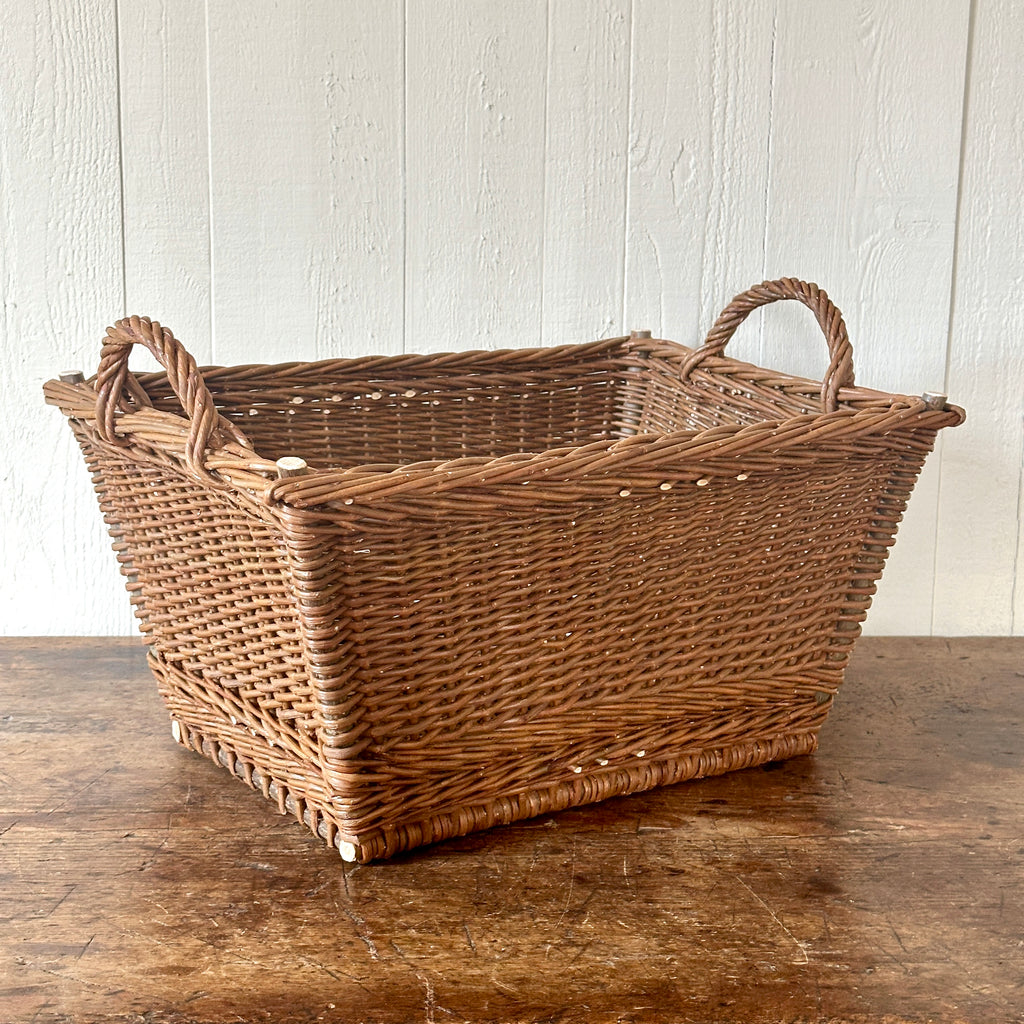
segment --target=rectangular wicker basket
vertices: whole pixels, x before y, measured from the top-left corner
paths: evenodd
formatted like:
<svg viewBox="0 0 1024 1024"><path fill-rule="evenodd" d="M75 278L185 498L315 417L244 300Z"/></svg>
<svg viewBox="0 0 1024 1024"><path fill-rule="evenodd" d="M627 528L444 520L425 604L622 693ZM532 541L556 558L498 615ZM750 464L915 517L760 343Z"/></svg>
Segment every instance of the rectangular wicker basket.
<svg viewBox="0 0 1024 1024"><path fill-rule="evenodd" d="M90 468L176 738L254 786L351 860L366 861L474 830L595 800L810 752L839 684L913 484L938 430L965 418L941 396L905 397L854 387L850 344L839 312L818 287L789 279L765 283L734 298L696 351L645 335L551 348L200 369L168 330L144 318L129 317L107 332L97 376L68 375L45 385L46 399L66 413ZM752 309L780 299L797 299L812 309L828 341L830 364L822 384L754 367L724 356L726 340ZM167 371L136 376L128 370L129 351L141 342Z"/></svg>

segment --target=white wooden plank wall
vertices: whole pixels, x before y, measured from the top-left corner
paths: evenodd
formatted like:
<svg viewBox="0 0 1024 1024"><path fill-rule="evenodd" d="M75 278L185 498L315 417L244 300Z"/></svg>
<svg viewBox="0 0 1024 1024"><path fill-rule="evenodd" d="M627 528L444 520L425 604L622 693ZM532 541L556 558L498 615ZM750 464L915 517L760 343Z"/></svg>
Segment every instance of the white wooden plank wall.
<svg viewBox="0 0 1024 1024"><path fill-rule="evenodd" d="M959 0L931 0L926 4L862 2L837 5L827 27L828 51L822 51L822 22L799 16L807 9L804 0L786 0L779 9L772 111L771 158L765 252L765 277L792 273L817 279L843 310L854 346L858 383L909 394L944 388L969 6ZM921 477L870 614L874 632L925 634L931 632L938 464L930 461ZM792 303L766 310L761 362L819 378L827 365L825 348L809 313Z"/></svg>
<svg viewBox="0 0 1024 1024"><path fill-rule="evenodd" d="M519 0L515 3L468 3L463 0L410 0L407 6L406 220L407 227L406 276L407 345L423 351L537 344L541 336L542 250L544 223L545 98L548 25L545 0Z"/></svg>
<svg viewBox="0 0 1024 1024"><path fill-rule="evenodd" d="M984 0L974 12L968 96L964 129L963 182L955 259L955 283L948 363L948 387L969 410L970 422L942 440L936 554L935 630L941 634L1024 634L1024 536L1020 527L1024 492L1024 244L1024 199L1020 180L1024 161L1024 115L1020 104L1024 83L1024 13L1017 0Z"/></svg>
<svg viewBox="0 0 1024 1024"><path fill-rule="evenodd" d="M121 634L133 629L125 594L77 447L66 427L62 430L39 410L42 382L64 369L94 365L98 358L97 338L111 313L119 314L124 304L124 256L119 161L117 24L109 0L77 0L63 3L10 5L0 19L0 64L4 68L0 100L0 281L3 292L3 316L0 340L0 437L3 441L0 508L0 629L9 634Z"/></svg>
<svg viewBox="0 0 1024 1024"><path fill-rule="evenodd" d="M0 343L0 429L5 442L0 633L105 634L131 631L126 601L80 459L57 412L41 405L40 382L66 367L94 371L103 327L124 312L148 313L171 326L202 362L228 363L451 348L558 344L644 328L692 345L731 295L768 276L795 275L818 280L847 315L860 383L898 391L944 390L969 409L968 425L946 433L920 482L867 625L870 633L1024 634L1022 503L1024 496L1024 315L1021 311L1024 221L1018 171L1024 163L1024 9L1012 0L765 0L733 5L706 0L290 0L252 5L230 0L53 0L13 7L0 22L0 54L8 71L0 99L0 275L4 304ZM752 317L729 347L736 356L820 377L825 345L807 312L783 303Z"/></svg>

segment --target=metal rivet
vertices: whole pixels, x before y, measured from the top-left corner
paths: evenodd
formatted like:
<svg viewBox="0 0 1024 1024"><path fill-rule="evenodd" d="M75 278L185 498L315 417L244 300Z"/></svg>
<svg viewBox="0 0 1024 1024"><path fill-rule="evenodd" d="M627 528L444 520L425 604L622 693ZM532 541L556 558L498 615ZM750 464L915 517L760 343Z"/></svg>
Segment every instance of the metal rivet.
<svg viewBox="0 0 1024 1024"><path fill-rule="evenodd" d="M653 333L649 330L632 330L630 334L631 339L642 340L651 339Z"/></svg>
<svg viewBox="0 0 1024 1024"><path fill-rule="evenodd" d="M948 396L937 392L924 392L921 397L927 408L940 411L945 409Z"/></svg>
<svg viewBox="0 0 1024 1024"><path fill-rule="evenodd" d="M79 370L74 371L64 371L59 374L59 378L62 382L70 384L76 384L83 383L85 379L83 372Z"/></svg>

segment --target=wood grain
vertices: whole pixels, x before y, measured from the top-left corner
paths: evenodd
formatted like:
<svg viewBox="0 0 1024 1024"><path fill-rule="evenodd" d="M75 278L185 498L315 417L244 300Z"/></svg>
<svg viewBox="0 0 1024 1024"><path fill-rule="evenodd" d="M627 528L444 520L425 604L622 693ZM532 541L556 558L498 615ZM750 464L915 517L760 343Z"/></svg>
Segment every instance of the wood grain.
<svg viewBox="0 0 1024 1024"><path fill-rule="evenodd" d="M948 381L949 390L972 407L971 429L943 446L937 548L937 581L934 628L939 632L1024 633L1024 587L1015 581L1024 562L1024 540L1020 520L1024 483L1024 349L1021 345L1024 316L1019 298L1024 282L1024 207L1019 186L1019 169L1024 161L1024 123L1012 110L1020 91L1019 77L1024 61L1024 20L1017 5L995 2L978 3L975 20L966 123L959 241Z"/></svg>
<svg viewBox="0 0 1024 1024"><path fill-rule="evenodd" d="M148 1020L152 1024L344 1021L718 1021L724 1024L853 1024L933 1021L1003 1024L1019 1021L1020 946L1023 929L1020 772L1024 751L1018 695L1023 652L1020 640L955 641L867 638L861 642L817 755L550 816L435 846L379 865L346 866L294 823L172 742L139 646L126 640L7 640L0 642L0 1005L11 1024Z"/></svg>

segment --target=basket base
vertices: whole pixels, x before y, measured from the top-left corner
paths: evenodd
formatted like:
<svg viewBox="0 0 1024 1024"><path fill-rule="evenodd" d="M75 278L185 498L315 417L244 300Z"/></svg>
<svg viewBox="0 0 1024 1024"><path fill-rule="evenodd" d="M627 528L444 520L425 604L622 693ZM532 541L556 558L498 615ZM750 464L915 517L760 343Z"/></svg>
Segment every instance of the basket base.
<svg viewBox="0 0 1024 1024"><path fill-rule="evenodd" d="M339 853L344 860L363 863L392 856L409 849L489 828L618 796L637 793L660 786L708 777L815 752L817 745L817 730L756 739L729 746L693 751L671 759L594 774L523 793L510 794L488 803L434 816L424 821L381 829L378 833L356 844L345 838L343 826L324 804L296 794L286 782L274 776L268 766L258 764L249 756L240 756L229 745L172 716L176 739L185 747L206 756L275 803L282 814L289 814Z"/></svg>

